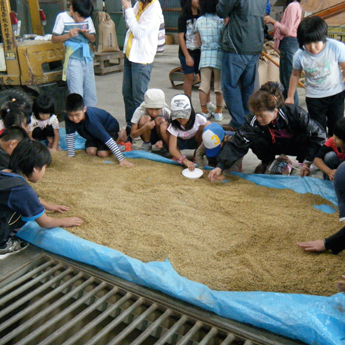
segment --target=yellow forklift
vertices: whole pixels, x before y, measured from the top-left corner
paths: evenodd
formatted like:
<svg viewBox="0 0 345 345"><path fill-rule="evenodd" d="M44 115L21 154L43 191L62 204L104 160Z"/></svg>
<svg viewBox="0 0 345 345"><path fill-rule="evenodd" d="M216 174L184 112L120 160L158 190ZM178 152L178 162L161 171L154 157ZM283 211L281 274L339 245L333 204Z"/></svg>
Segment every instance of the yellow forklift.
<svg viewBox="0 0 345 345"><path fill-rule="evenodd" d="M66 83L62 81L62 74L64 55L64 47L62 43L53 43L49 40L37 40L31 39L37 35L44 36L43 27L41 21L45 19L45 15L40 10L38 0L28 0L28 4L30 15L33 34L22 36L25 38L16 38L14 29L18 22L15 12L11 11L10 0L0 0L0 18L2 42L0 45L0 106L10 98L22 98L31 102L39 94L43 92L54 96L57 115L63 110L64 104L64 100L67 94L67 88Z"/></svg>

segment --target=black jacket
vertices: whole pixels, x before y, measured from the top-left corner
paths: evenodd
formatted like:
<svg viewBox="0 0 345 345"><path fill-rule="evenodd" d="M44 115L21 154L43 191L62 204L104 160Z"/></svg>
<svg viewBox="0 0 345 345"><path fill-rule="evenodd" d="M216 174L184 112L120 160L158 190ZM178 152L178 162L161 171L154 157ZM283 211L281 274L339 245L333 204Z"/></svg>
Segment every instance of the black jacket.
<svg viewBox="0 0 345 345"><path fill-rule="evenodd" d="M244 125L235 133L232 141L226 142L217 157L217 166L223 170L228 169L239 159L243 157L247 153L249 149L253 147L259 139L265 138L270 142L272 142L272 137L267 126L260 126L254 114L247 114ZM306 148L306 160L312 162L316 154L325 141L326 135L324 131L317 122L311 119L308 113L301 108L291 104L284 104L280 110L279 108L279 116L284 126L293 134L303 134L307 136L310 144L308 148Z"/></svg>

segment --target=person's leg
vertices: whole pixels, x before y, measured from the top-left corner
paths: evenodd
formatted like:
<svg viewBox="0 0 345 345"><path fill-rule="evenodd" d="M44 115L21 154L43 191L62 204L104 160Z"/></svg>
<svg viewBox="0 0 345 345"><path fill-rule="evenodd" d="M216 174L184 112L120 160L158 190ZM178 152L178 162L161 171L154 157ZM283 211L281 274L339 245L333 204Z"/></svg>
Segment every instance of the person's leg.
<svg viewBox="0 0 345 345"><path fill-rule="evenodd" d="M206 67L205 68L201 68L200 71L201 81L199 89L199 95L200 103L202 114L204 117L209 118L211 114L209 114L207 106L208 100L209 102L210 84L212 72L212 68Z"/></svg>
<svg viewBox="0 0 345 345"><path fill-rule="evenodd" d="M249 97L253 94L254 90L255 79L257 64L260 54L255 55L244 55L244 59L247 63L245 68L240 78L241 89L242 99L242 104L244 115L241 125L244 123L244 117L250 113L248 103Z"/></svg>
<svg viewBox="0 0 345 345"><path fill-rule="evenodd" d="M344 99L345 91L342 91L342 92L333 96L327 97L328 99L329 97L328 104L329 104L326 115L327 117L327 121L328 135L329 137L333 136L334 127L337 120L341 119L344 115Z"/></svg>
<svg viewBox="0 0 345 345"><path fill-rule="evenodd" d="M283 92L284 98L287 98L288 91L290 78L292 72L293 54L297 51L299 47L298 43L297 38L293 37L285 37L280 43L279 49L280 51L280 61L279 65L280 79L281 84L285 87ZM297 89L294 96L294 104L298 106L299 102Z"/></svg>
<svg viewBox="0 0 345 345"><path fill-rule="evenodd" d="M131 128L131 120L134 112L136 108L133 104L134 103L132 93L132 83L133 79L132 70L132 63L128 60L126 56L124 56L123 82L122 87L122 93L124 101L125 109L125 115L127 126L128 124Z"/></svg>
<svg viewBox="0 0 345 345"><path fill-rule="evenodd" d="M189 66L186 64L186 60L184 55L179 55L179 58L184 76L184 82L183 86L184 94L191 98L192 88L194 81L194 66Z"/></svg>
<svg viewBox="0 0 345 345"><path fill-rule="evenodd" d="M329 152L325 155L323 160L326 165L332 170L337 169L341 162L340 161L337 155L334 151L330 151L332 152ZM329 180L329 176L327 174L323 173L323 177L325 180Z"/></svg>
<svg viewBox="0 0 345 345"><path fill-rule="evenodd" d="M83 61L84 79L84 83L83 87L84 91L84 97L83 95L85 106L90 107L95 107L97 103L97 94L95 81L94 66L93 61L91 61L91 62L87 64Z"/></svg>
<svg viewBox="0 0 345 345"><path fill-rule="evenodd" d="M151 117L147 115L143 115L139 120L138 124L138 128L143 128L150 120L151 122ZM144 143L146 143L150 142L151 130L152 129L148 129L140 135Z"/></svg>
<svg viewBox="0 0 345 345"><path fill-rule="evenodd" d="M312 98L306 97L306 103L309 114L312 119L318 122L322 128L326 131L327 123L326 119L326 115L328 107L328 105L324 98Z"/></svg>
<svg viewBox="0 0 345 345"><path fill-rule="evenodd" d="M66 72L66 78L68 89L69 94L74 93L76 93L84 97L84 93L83 86L84 83L83 78L83 70L82 61L76 59L70 58L68 62L68 66Z"/></svg>

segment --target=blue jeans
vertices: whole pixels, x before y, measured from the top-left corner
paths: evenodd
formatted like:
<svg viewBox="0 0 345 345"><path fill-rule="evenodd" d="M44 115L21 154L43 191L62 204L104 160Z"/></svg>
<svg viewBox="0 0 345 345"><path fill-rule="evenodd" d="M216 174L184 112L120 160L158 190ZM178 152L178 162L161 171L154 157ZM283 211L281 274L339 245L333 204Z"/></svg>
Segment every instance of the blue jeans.
<svg viewBox="0 0 345 345"><path fill-rule="evenodd" d="M283 93L285 99L288 93L289 83L293 67L292 66L294 53L299 49L299 45L296 37L286 37L282 39L279 46L280 54L280 64L279 68L280 76L280 82L284 87L284 91ZM294 104L298 106L299 102L297 89L294 95Z"/></svg>
<svg viewBox="0 0 345 345"><path fill-rule="evenodd" d="M130 62L125 55L124 60L124 65L123 78L122 93L125 105L125 112L126 120L127 124L131 125L131 120L134 112L140 105L144 100L144 95L146 91L147 91L153 64L142 64Z"/></svg>
<svg viewBox="0 0 345 345"><path fill-rule="evenodd" d="M230 124L230 125L236 129L240 128L243 125L245 116L250 112L248 106L248 100L250 96L254 91L254 86L257 62L259 58L260 54L254 55L242 55L234 53L224 52L223 54L221 80L223 96L232 118Z"/></svg>
<svg viewBox="0 0 345 345"><path fill-rule="evenodd" d="M324 162L331 170L337 169L341 162L340 161L337 155L334 151L329 151L324 157ZM325 180L329 180L329 176L327 174L323 173L323 177Z"/></svg>
<svg viewBox="0 0 345 345"><path fill-rule="evenodd" d="M97 103L97 96L93 63L92 61L86 65L85 60L81 60L70 58L68 64L66 72L67 84L69 93L76 93L82 96L84 100L85 106L95 107Z"/></svg>

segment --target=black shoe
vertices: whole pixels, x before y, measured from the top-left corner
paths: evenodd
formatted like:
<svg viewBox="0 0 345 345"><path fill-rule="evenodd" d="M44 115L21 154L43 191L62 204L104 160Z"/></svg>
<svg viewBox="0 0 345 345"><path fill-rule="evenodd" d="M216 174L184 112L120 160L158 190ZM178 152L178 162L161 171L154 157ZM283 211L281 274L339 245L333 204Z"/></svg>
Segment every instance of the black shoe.
<svg viewBox="0 0 345 345"><path fill-rule="evenodd" d="M26 242L16 237L12 237L8 239L8 240L5 248L0 248L0 260L5 258L11 255L18 253L28 247L29 243Z"/></svg>

